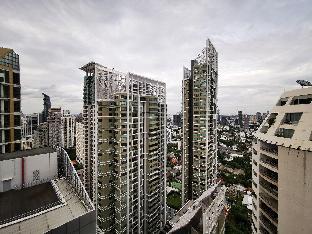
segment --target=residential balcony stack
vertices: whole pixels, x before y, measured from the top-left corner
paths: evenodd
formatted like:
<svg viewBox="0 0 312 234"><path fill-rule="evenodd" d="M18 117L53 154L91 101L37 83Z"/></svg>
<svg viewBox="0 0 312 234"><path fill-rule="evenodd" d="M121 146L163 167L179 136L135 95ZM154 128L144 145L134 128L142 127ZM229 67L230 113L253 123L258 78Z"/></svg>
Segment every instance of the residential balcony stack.
<svg viewBox="0 0 312 234"><path fill-rule="evenodd" d="M166 165L166 88L164 83L131 73L124 73L103 66L97 63L91 62L82 67L81 70L85 71L83 100L84 100L83 118L85 142L84 182L87 190L96 207L97 213L97 225L99 230L105 233L156 233L164 226L166 219L166 198L165 189L166 183L165 179Z"/></svg>

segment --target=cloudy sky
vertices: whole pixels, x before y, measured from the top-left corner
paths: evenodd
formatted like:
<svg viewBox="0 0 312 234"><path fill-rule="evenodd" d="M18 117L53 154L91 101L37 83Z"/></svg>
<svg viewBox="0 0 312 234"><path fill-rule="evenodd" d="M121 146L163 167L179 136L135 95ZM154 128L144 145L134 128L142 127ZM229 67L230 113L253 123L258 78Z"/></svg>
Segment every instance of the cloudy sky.
<svg viewBox="0 0 312 234"><path fill-rule="evenodd" d="M295 82L298 78L312 81L312 1L245 0L225 1L220 0L192 1L173 0L141 1L132 0L118 1L56 1L29 1L1 0L0 9L1 14L0 27L0 46L12 48L20 55L22 91L22 109L24 113L38 112L42 110L42 91L50 95L53 107L61 106L78 114L82 108L83 73L78 68L91 60L124 72L128 71L164 81L167 85L167 94L168 110L171 115L181 109L181 83L183 66L190 66L190 60L194 58L204 46L206 38L210 38L219 53L219 88L218 93L219 107L222 114L231 114L241 110L246 113L263 112L271 108L282 91L298 87Z"/></svg>

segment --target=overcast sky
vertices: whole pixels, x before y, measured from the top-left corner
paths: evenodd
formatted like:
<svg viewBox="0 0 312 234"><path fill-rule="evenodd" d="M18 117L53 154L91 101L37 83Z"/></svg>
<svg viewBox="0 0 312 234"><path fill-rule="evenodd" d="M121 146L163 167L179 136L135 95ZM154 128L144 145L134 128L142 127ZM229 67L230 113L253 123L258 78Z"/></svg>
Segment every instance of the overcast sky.
<svg viewBox="0 0 312 234"><path fill-rule="evenodd" d="M312 80L312 1L243 0L189 1L173 0L169 1L128 1L29 1L1 0L0 9L1 14L0 27L0 46L12 48L20 55L22 91L22 112L27 113L42 111L42 91L51 96L52 106L69 109L74 113L81 113L82 105L83 72L77 69L91 60L123 72L132 72L164 81L167 85L167 99L169 115L181 109L181 86L183 66L190 67L190 60L194 58L205 45L206 38L210 38L219 54L219 78L218 103L221 114L231 114L241 110L246 113L264 112L270 109L283 91L300 87L294 82L298 79Z"/></svg>

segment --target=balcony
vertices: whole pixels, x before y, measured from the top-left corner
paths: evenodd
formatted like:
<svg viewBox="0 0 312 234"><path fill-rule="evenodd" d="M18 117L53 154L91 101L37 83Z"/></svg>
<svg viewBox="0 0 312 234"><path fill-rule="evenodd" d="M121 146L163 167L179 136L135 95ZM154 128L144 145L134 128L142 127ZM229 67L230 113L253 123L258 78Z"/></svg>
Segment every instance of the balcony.
<svg viewBox="0 0 312 234"><path fill-rule="evenodd" d="M262 189L268 193L269 194L276 199L278 198L278 190L277 186L270 183L265 180L266 179L259 178L260 189Z"/></svg>
<svg viewBox="0 0 312 234"><path fill-rule="evenodd" d="M259 196L260 194L260 199L262 199L266 204L267 205L271 208L276 212L278 212L278 201L270 196L265 192L261 190L260 191Z"/></svg>
<svg viewBox="0 0 312 234"><path fill-rule="evenodd" d="M267 231L270 233L275 233L273 234L277 233L277 228L267 217L262 214L260 214L259 218L262 225L266 230Z"/></svg>
<svg viewBox="0 0 312 234"><path fill-rule="evenodd" d="M270 144L265 142L261 142L260 148L261 150L274 155L275 156L279 155L278 154L278 146L273 144Z"/></svg>
<svg viewBox="0 0 312 234"><path fill-rule="evenodd" d="M260 161L263 165L264 163L264 166L268 166L270 168L268 169L278 170L278 160L267 156L268 155L262 154L260 154Z"/></svg>
<svg viewBox="0 0 312 234"><path fill-rule="evenodd" d="M261 216L261 212L267 219L269 219L276 227L278 223L278 214L275 212L269 207L264 203L261 200L260 202L260 206L259 204L260 210L260 214Z"/></svg>
<svg viewBox="0 0 312 234"><path fill-rule="evenodd" d="M267 180L272 183L276 185L277 185L278 181L278 174L275 172L267 168L262 166L261 164L259 167L259 169L260 175Z"/></svg>

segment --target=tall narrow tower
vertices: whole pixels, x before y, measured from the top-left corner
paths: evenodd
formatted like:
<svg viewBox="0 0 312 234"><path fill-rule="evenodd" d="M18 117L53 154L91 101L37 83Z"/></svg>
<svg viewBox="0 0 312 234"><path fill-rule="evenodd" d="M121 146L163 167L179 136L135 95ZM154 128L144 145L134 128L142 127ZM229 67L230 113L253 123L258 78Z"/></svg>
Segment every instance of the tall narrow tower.
<svg viewBox="0 0 312 234"><path fill-rule="evenodd" d="M184 204L189 200L195 200L205 191L216 182L217 166L217 93L218 71L218 57L217 52L211 42L207 39L205 48L201 52L195 60L191 60L191 69L184 68L184 76L182 84L183 100L183 145L182 168L182 203Z"/></svg>
<svg viewBox="0 0 312 234"><path fill-rule="evenodd" d="M85 180L85 185L97 209L97 224L99 229L106 233L154 233L158 231L164 226L166 218L165 200L166 145L166 89L164 83L130 73L123 73L92 62L80 68L86 72L84 80L84 105L83 116L85 143Z"/></svg>
<svg viewBox="0 0 312 234"><path fill-rule="evenodd" d="M20 76L19 55L15 53L12 49L0 48L0 153L8 153L16 151L21 150L21 95Z"/></svg>

